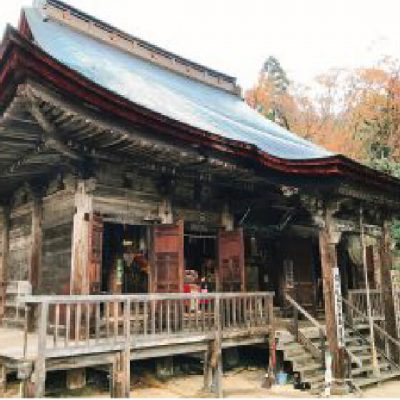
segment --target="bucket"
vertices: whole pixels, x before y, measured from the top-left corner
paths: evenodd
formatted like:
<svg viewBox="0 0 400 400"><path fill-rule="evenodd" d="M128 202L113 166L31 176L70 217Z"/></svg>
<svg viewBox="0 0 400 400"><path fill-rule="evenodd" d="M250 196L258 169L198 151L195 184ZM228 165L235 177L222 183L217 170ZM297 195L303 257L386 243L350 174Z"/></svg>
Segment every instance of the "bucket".
<svg viewBox="0 0 400 400"><path fill-rule="evenodd" d="M283 372L278 372L276 376L276 380L278 385L285 385L287 382L287 373Z"/></svg>

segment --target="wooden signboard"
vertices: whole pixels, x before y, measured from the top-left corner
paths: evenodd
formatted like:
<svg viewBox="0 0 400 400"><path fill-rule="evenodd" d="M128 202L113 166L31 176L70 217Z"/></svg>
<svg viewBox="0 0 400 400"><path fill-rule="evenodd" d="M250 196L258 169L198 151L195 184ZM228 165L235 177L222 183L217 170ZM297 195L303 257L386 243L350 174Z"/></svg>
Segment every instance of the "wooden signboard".
<svg viewBox="0 0 400 400"><path fill-rule="evenodd" d="M339 348L343 348L345 345L345 332L343 312L341 288L341 284L340 273L339 268L336 267L332 269L333 271L333 278L334 300L335 313L337 332L337 339Z"/></svg>
<svg viewBox="0 0 400 400"><path fill-rule="evenodd" d="M160 293L176 293L183 292L184 266L184 226L183 221L179 221L175 224L165 224L152 227L152 244L150 254L150 291Z"/></svg>
<svg viewBox="0 0 400 400"><path fill-rule="evenodd" d="M243 291L245 290L245 279L244 254L243 229L237 229L231 231L221 230L218 236L218 240L219 290L226 292Z"/></svg>

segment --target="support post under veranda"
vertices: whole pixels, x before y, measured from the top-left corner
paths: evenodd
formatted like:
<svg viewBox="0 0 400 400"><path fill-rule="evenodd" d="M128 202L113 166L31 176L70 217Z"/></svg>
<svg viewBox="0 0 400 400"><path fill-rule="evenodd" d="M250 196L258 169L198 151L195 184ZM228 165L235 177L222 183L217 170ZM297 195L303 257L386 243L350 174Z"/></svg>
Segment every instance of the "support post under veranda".
<svg viewBox="0 0 400 400"><path fill-rule="evenodd" d="M214 325L214 339L210 341L204 355L204 366L203 375L204 382L203 389L206 391L210 391L216 395L216 397L223 397L222 382L223 373L222 354L222 335L220 313L220 298L217 296L215 300L214 311L215 324Z"/></svg>
<svg viewBox="0 0 400 400"><path fill-rule="evenodd" d="M0 398L2 398L6 397L7 381L7 371L5 363L0 363Z"/></svg>

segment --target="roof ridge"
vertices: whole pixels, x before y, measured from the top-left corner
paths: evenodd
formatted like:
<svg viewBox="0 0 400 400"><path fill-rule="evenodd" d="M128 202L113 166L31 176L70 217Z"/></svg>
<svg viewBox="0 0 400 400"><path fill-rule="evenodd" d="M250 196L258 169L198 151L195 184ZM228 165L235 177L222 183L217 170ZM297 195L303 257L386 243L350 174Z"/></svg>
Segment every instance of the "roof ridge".
<svg viewBox="0 0 400 400"><path fill-rule="evenodd" d="M50 19L102 41L114 47L146 60L161 67L166 68L184 76L218 88L236 95L242 96L242 89L238 86L236 78L185 58L134 36L71 6L59 0L34 0L33 6L41 12L44 18Z"/></svg>

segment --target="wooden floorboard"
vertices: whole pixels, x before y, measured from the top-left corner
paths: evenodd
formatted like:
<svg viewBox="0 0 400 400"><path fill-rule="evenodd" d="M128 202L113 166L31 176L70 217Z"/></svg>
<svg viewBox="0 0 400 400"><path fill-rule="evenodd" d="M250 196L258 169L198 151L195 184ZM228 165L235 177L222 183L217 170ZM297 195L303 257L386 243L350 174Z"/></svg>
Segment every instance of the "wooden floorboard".
<svg viewBox="0 0 400 400"><path fill-rule="evenodd" d="M74 348L57 348L51 349L53 342L53 336L49 334L46 338L48 350L46 350L46 370L66 369L79 367L111 364L116 351L121 351L124 345L123 337L115 343L97 343L94 338L89 341L77 342L82 345ZM205 351L210 340L214 340L214 333L188 333L173 335L149 335L136 338L134 336L131 345L131 359L136 360ZM26 357L24 358L23 350L24 336L23 331L13 328L0 328L0 359L6 360L10 369L25 361L36 361L37 355L38 337L36 333L29 333ZM264 328L249 328L249 329L225 331L222 340L222 348L255 344L267 343L268 329Z"/></svg>

